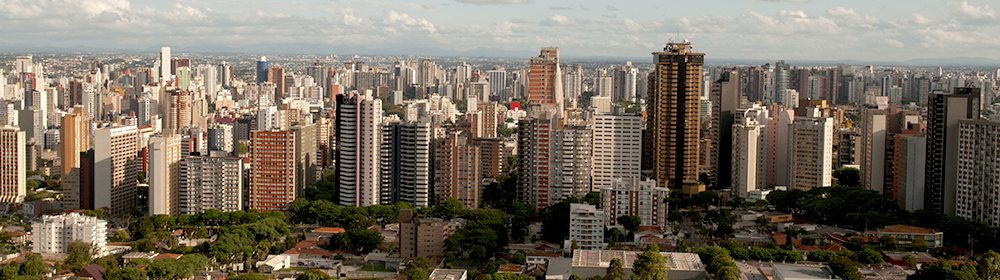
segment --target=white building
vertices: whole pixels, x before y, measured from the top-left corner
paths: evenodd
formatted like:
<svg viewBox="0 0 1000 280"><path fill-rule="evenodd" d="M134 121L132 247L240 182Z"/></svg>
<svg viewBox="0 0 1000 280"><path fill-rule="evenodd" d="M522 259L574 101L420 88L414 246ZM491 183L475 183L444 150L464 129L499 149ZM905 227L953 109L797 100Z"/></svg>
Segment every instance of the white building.
<svg viewBox="0 0 1000 280"><path fill-rule="evenodd" d="M136 206L137 173L139 168L138 145L139 134L136 126L117 126L94 130L94 178L94 208L109 207L111 215L120 215L126 213Z"/></svg>
<svg viewBox="0 0 1000 280"><path fill-rule="evenodd" d="M570 230L568 242L564 248L570 248L572 242L575 240L579 250L600 250L604 249L604 223L605 217L603 212L592 205L574 203L570 205Z"/></svg>
<svg viewBox="0 0 1000 280"><path fill-rule="evenodd" d="M734 189L738 197L748 199L750 192L765 187L766 183L767 161L767 132L768 112L766 108L753 103L752 107L738 110L735 115L735 122L732 127L732 181L730 186Z"/></svg>
<svg viewBox="0 0 1000 280"><path fill-rule="evenodd" d="M0 128L0 162L4 168L0 172L0 202L11 203L21 203L26 195L26 145L25 132L21 131L16 127L5 125Z"/></svg>
<svg viewBox="0 0 1000 280"><path fill-rule="evenodd" d="M148 156L149 210L149 215L159 215L180 216L179 206L178 208L181 164L181 138L178 134L169 136L155 136L150 139L147 152Z"/></svg>
<svg viewBox="0 0 1000 280"><path fill-rule="evenodd" d="M1000 226L1000 199L1000 193L997 189L1000 185L1000 164L996 160L1000 153L1000 123L980 120L959 120L958 145L958 171L955 214L959 217L981 222L991 226Z"/></svg>
<svg viewBox="0 0 1000 280"><path fill-rule="evenodd" d="M337 154L336 159L339 184L340 205L349 206L368 206L380 203L379 155L381 135L382 110L381 99L373 98L371 90L366 90L364 94L353 92L343 95L338 95L336 119L337 133Z"/></svg>
<svg viewBox="0 0 1000 280"><path fill-rule="evenodd" d="M655 180L651 179L642 180L637 177L614 179L612 186L601 188L601 209L606 218L604 226L622 228L617 222L617 217L635 215L641 218L641 226L656 226L663 227L667 225L668 206L666 200L669 196L670 189L657 187Z"/></svg>
<svg viewBox="0 0 1000 280"><path fill-rule="evenodd" d="M593 130L593 150L592 167L593 189L597 191L605 187L610 187L615 179L638 177L640 174L642 138L641 132L642 128L642 116L596 115L594 119Z"/></svg>
<svg viewBox="0 0 1000 280"><path fill-rule="evenodd" d="M243 172L242 159L237 157L223 157L191 156L184 159L181 166L181 178L178 207L181 214L186 215L201 213L209 209L214 209L225 212L238 211L243 210Z"/></svg>
<svg viewBox="0 0 1000 280"><path fill-rule="evenodd" d="M67 253L69 243L78 240L82 242L91 244L95 257L103 256L108 254L107 245L107 221L94 217L86 216L76 213L70 213L54 216L44 215L40 221L33 221L31 239L33 253L58 253L63 254Z"/></svg>
<svg viewBox="0 0 1000 280"><path fill-rule="evenodd" d="M789 134L789 142L792 148L790 152L791 166L788 180L790 189L808 190L814 188L832 186L832 163L833 125L833 118L816 117L820 114L816 108L809 108L812 117L797 117L792 124Z"/></svg>

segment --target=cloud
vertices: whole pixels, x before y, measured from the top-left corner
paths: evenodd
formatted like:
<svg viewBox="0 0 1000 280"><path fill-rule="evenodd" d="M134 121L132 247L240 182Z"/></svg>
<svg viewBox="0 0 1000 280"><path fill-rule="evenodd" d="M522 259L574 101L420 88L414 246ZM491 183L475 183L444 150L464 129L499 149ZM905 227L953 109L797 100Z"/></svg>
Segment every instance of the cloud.
<svg viewBox="0 0 1000 280"><path fill-rule="evenodd" d="M554 6L549 8L551 9L549 10L572 10L572 8L571 7L561 6Z"/></svg>
<svg viewBox="0 0 1000 280"><path fill-rule="evenodd" d="M519 18L515 19L513 19L509 22L515 23L522 24L527 24L534 23L534 21L530 19L526 18Z"/></svg>
<svg viewBox="0 0 1000 280"><path fill-rule="evenodd" d="M524 4L531 3L533 0L456 0L459 2L468 4L485 5L511 4Z"/></svg>
<svg viewBox="0 0 1000 280"><path fill-rule="evenodd" d="M812 35L833 35L843 33L843 28L833 21L823 17L811 17L800 11L793 11L781 10L774 16L767 16L752 12L737 17L721 16L704 16L691 19L683 18L678 21L678 25L684 32L703 33L741 33L745 34Z"/></svg>
<svg viewBox="0 0 1000 280"><path fill-rule="evenodd" d="M602 17L605 18L615 18L617 15L613 13L608 13L606 14L602 14Z"/></svg>
<svg viewBox="0 0 1000 280"><path fill-rule="evenodd" d="M790 2L803 3L807 3L812 1L810 0L762 0L760 1L773 2Z"/></svg>
<svg viewBox="0 0 1000 280"><path fill-rule="evenodd" d="M901 48L905 47L905 44L897 40L887 38L883 40L883 43L886 45L897 48Z"/></svg>
<svg viewBox="0 0 1000 280"><path fill-rule="evenodd" d="M996 17L996 11L988 5L980 7L970 5L967 1L963 1L960 3L953 2L948 4L951 10L951 12L959 21L967 23L976 24L991 23L995 21Z"/></svg>
<svg viewBox="0 0 1000 280"><path fill-rule="evenodd" d="M588 11L590 10L586 7L582 5L579 5L580 9L584 11Z"/></svg>
<svg viewBox="0 0 1000 280"><path fill-rule="evenodd" d="M614 6L610 5L606 5L605 8L606 9L609 11L619 11L617 10L619 9Z"/></svg>
<svg viewBox="0 0 1000 280"><path fill-rule="evenodd" d="M867 15L863 17L858 14L852 9L841 7L833 8L827 10L827 15L830 15L831 17L838 18L851 25L874 29L874 25L881 23L882 22L878 19Z"/></svg>
<svg viewBox="0 0 1000 280"><path fill-rule="evenodd" d="M553 14L552 16L538 23L543 26L576 26L583 25L589 23L587 20L571 19L565 16L558 14Z"/></svg>

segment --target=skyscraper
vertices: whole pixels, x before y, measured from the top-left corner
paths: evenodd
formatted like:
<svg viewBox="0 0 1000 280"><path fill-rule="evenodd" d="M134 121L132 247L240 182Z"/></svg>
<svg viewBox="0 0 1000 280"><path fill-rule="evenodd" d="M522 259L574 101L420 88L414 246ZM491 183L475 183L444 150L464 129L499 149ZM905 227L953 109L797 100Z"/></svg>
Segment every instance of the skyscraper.
<svg viewBox="0 0 1000 280"><path fill-rule="evenodd" d="M380 165L381 204L393 204L403 201L408 202L417 207L425 207L430 206L431 167L433 159L431 153L433 135L431 123L426 121L422 122L391 122L383 123L381 132Z"/></svg>
<svg viewBox="0 0 1000 280"><path fill-rule="evenodd" d="M958 172L958 143L965 140L959 139L959 119L978 119L980 115L980 88L955 88L954 93L949 94L938 91L931 93L928 102L926 152L926 166L924 208L952 216L956 216L956 203Z"/></svg>
<svg viewBox="0 0 1000 280"><path fill-rule="evenodd" d="M818 108L809 108L811 112L805 117L796 117L790 127L788 143L791 143L790 158L791 163L789 174L789 189L798 189L807 191L813 188L829 187L832 183L832 168L833 122L832 118L819 117Z"/></svg>
<svg viewBox="0 0 1000 280"><path fill-rule="evenodd" d="M249 202L249 208L261 211L284 211L296 199L296 190L295 179L297 175L295 166L296 158L296 136L294 132L288 131L251 131L250 159Z"/></svg>
<svg viewBox="0 0 1000 280"><path fill-rule="evenodd" d="M171 52L170 47L162 47L160 54L160 71L159 69L160 76L160 80L159 82L161 86L165 86L168 82L172 80L171 75Z"/></svg>
<svg viewBox="0 0 1000 280"><path fill-rule="evenodd" d="M123 215L136 206L137 173L140 167L140 161L138 157L138 130L136 126L115 126L95 130L94 135L95 148L94 146L93 208L109 207L111 215Z"/></svg>
<svg viewBox="0 0 1000 280"><path fill-rule="evenodd" d="M180 133L183 128L191 126L192 122L191 103L191 96L189 92L185 90L174 90L169 93L169 109L167 117L167 126L164 127L168 134L176 133Z"/></svg>
<svg viewBox="0 0 1000 280"><path fill-rule="evenodd" d="M371 98L371 91L367 90L363 95L356 92L351 92L338 96L336 116L337 143L336 148L336 156L340 204L346 206L368 206L380 203L379 166L380 131L382 118L382 111L381 100Z"/></svg>
<svg viewBox="0 0 1000 280"><path fill-rule="evenodd" d="M1000 164L995 160L1000 154L1000 148L997 144L1000 139L1000 123L981 120L959 120L958 162L957 169L959 176L957 176L956 207L956 216L967 219L981 222L991 226L1000 225L1000 214L997 210L997 203L1000 199L1000 180Z"/></svg>
<svg viewBox="0 0 1000 280"><path fill-rule="evenodd" d="M0 159L0 163L4 167L0 172L0 202L9 203L21 203L26 195L26 166L25 162L26 152L26 144L25 133L16 127L4 125L0 129Z"/></svg>
<svg viewBox="0 0 1000 280"><path fill-rule="evenodd" d="M168 136L156 136L150 138L147 152L148 156L149 208L149 215L161 215L178 216L181 214L179 205L179 201L181 161L181 137L175 134Z"/></svg>
<svg viewBox="0 0 1000 280"><path fill-rule="evenodd" d="M276 85L275 92L275 96L274 100L281 100L285 95L285 91L288 85L285 84L285 68L278 66L274 66L269 68L268 69L268 81L273 83ZM317 83L322 80L316 79L314 78Z"/></svg>
<svg viewBox="0 0 1000 280"><path fill-rule="evenodd" d="M62 143L60 149L61 171L61 175L66 175L74 168L80 167L80 153L89 149L89 122L86 115L84 114L82 106L75 106L72 113L63 116L61 126L60 138Z"/></svg>
<svg viewBox="0 0 1000 280"><path fill-rule="evenodd" d="M731 149L730 158L731 173L728 186L733 189L739 198L748 198L750 191L764 188L766 184L767 162L767 151L768 141L767 133L768 111L754 102L751 107L738 110L734 113L735 123L731 126L730 147L725 149ZM718 161L726 161L727 157L721 157Z"/></svg>
<svg viewBox="0 0 1000 280"><path fill-rule="evenodd" d="M530 65L528 70L527 93L527 103L532 104L536 104L553 105L559 108L557 116L561 117L564 106L563 99L562 75L559 66L558 47L543 47L539 56L531 58Z"/></svg>
<svg viewBox="0 0 1000 280"><path fill-rule="evenodd" d="M709 184L724 188L731 187L733 162L729 159L733 158L733 127L736 111L740 109L743 89L739 69L732 68L723 70L719 79L711 84L710 97L712 109L711 120L711 135L712 142L710 164L713 169L709 177Z"/></svg>
<svg viewBox="0 0 1000 280"><path fill-rule="evenodd" d="M181 214L186 215L201 213L209 209L213 209L226 212L243 210L243 179L242 158L232 157L189 156L182 161L180 194L178 204Z"/></svg>
<svg viewBox="0 0 1000 280"><path fill-rule="evenodd" d="M509 98L507 91L507 72L502 68L498 69L487 71L487 78L489 82L490 88L490 96L497 96L498 100L505 101Z"/></svg>
<svg viewBox="0 0 1000 280"><path fill-rule="evenodd" d="M258 84L268 82L268 69L269 71L268 63L265 56L262 56L256 63L257 68L256 69L256 81Z"/></svg>
<svg viewBox="0 0 1000 280"><path fill-rule="evenodd" d="M654 157L651 161L652 174L659 187L679 187L698 184L700 125L700 96L702 67L705 53L693 53L691 44L687 42L682 43L669 43L662 52L653 53L655 60L655 70L651 78L647 107L648 121L647 128L652 150L643 152L643 156Z"/></svg>
<svg viewBox="0 0 1000 280"><path fill-rule="evenodd" d="M518 167L517 197L520 202L533 205L541 209L553 204L552 197L556 192L551 188L556 183L551 164L554 148L551 146L555 132L558 128L558 120L554 106L548 106L546 111L541 110L546 106L529 106L529 118L523 118L519 120L518 147L517 161Z"/></svg>
<svg viewBox="0 0 1000 280"><path fill-rule="evenodd" d="M444 137L434 140L435 149L434 164L434 199L437 204L442 204L449 198L454 198L461 202L464 209L475 209L479 207L481 194L480 157L480 147L468 143L468 135L463 131L451 131Z"/></svg>
<svg viewBox="0 0 1000 280"><path fill-rule="evenodd" d="M611 186L616 178L640 177L640 167L642 141L641 137L642 117L637 115L599 115L594 117L593 132L593 157L592 161L593 167L593 189L600 189Z"/></svg>

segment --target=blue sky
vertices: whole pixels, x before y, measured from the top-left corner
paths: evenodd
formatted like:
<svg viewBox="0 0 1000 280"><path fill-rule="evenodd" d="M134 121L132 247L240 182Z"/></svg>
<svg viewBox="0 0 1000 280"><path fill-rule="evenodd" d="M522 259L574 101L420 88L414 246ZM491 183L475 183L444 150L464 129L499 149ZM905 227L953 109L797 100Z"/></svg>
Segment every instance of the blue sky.
<svg viewBox="0 0 1000 280"><path fill-rule="evenodd" d="M77 45L122 48L144 48L161 45L182 46L213 45L240 46L273 42L360 46L372 48L424 47L463 51L483 47L515 51L534 50L546 46L559 46L563 55L644 57L678 35L691 41L696 49L714 58L778 59L849 59L885 61L958 56L1000 58L1000 22L994 8L1000 1L794 0L593 1L485 0L398 1L394 0L336 1L303 0L295 1L261 0L5 0L0 2L0 44L68 47Z"/></svg>

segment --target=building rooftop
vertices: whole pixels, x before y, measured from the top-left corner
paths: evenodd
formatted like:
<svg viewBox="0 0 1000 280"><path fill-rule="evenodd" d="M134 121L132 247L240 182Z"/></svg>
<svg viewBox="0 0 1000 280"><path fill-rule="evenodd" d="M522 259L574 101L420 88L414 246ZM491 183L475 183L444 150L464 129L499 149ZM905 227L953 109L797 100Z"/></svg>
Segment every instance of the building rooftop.
<svg viewBox="0 0 1000 280"><path fill-rule="evenodd" d="M917 261L921 263L928 262L936 262L939 260L928 253L922 252L915 252L893 251L882 251L881 253L890 259L896 261L901 261L907 255L912 255Z"/></svg>
<svg viewBox="0 0 1000 280"><path fill-rule="evenodd" d="M435 269L428 278L431 280L461 280L466 279L467 270L457 269Z"/></svg>
<svg viewBox="0 0 1000 280"><path fill-rule="evenodd" d="M605 268L609 266L612 259L616 258L622 260L623 268L632 268L632 265L642 251L593 250L576 250L573 252L572 267L600 267ZM660 254L666 258L666 263L670 270L689 271L697 271L704 270L705 266L701 261L697 254L691 253L661 252Z"/></svg>
<svg viewBox="0 0 1000 280"><path fill-rule="evenodd" d="M323 227L315 229L311 232L318 233L341 233L345 232L345 229L337 227Z"/></svg>
<svg viewBox="0 0 1000 280"><path fill-rule="evenodd" d="M881 232L886 233L884 232L893 233L905 233L926 234L932 234L937 233L933 230L919 227L904 225L891 225L879 230Z"/></svg>
<svg viewBox="0 0 1000 280"><path fill-rule="evenodd" d="M509 272L515 274L520 274L524 271L524 267L523 265L515 264L502 264L498 269L497 273L502 273Z"/></svg>
<svg viewBox="0 0 1000 280"><path fill-rule="evenodd" d="M773 264L772 270L775 275L780 274L784 280L796 280L819 279L832 279L833 275L829 269L824 266L789 265L785 264L777 264Z"/></svg>

